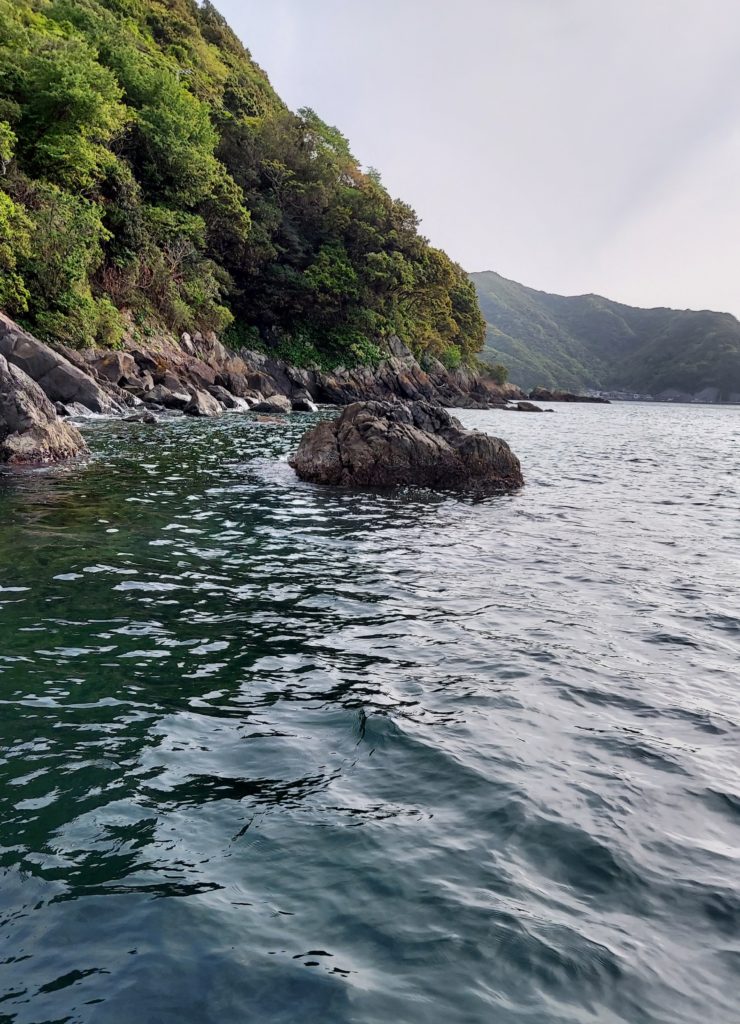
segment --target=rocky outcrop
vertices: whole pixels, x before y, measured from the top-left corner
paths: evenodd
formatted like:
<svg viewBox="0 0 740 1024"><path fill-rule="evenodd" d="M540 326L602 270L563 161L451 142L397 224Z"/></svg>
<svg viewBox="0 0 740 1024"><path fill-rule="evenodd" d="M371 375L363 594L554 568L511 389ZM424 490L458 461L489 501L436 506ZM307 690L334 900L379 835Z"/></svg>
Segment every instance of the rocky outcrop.
<svg viewBox="0 0 740 1024"><path fill-rule="evenodd" d="M212 385L208 390L209 394L219 402L223 409L235 412L242 412L249 411L252 405L256 403L257 399L250 399L238 397L219 385Z"/></svg>
<svg viewBox="0 0 740 1024"><path fill-rule="evenodd" d="M304 412L317 412L318 408L307 391L299 391L292 394L291 403L293 411Z"/></svg>
<svg viewBox="0 0 740 1024"><path fill-rule="evenodd" d="M546 411L532 402L524 401L518 401L515 405L506 407L507 411L534 412L540 413Z"/></svg>
<svg viewBox="0 0 740 1024"><path fill-rule="evenodd" d="M252 406L252 411L260 413L288 413L292 411L292 407L290 399L285 396L276 394L259 402Z"/></svg>
<svg viewBox="0 0 740 1024"><path fill-rule="evenodd" d="M566 402L572 402L599 404L610 404L608 399L600 397L577 395L568 392L556 391L551 391L543 387L536 387L530 393L529 398L535 401Z"/></svg>
<svg viewBox="0 0 740 1024"><path fill-rule="evenodd" d="M289 463L301 479L321 484L382 487L409 485L482 494L515 489L523 485L520 463L505 441L480 432L467 430L442 407L426 402L369 402L350 404L337 419L320 423L305 434Z"/></svg>
<svg viewBox="0 0 740 1024"><path fill-rule="evenodd" d="M157 384L150 390L143 395L143 400L148 404L158 405L168 409L184 411L191 401L191 393L186 390L178 390L174 391L162 384Z"/></svg>
<svg viewBox="0 0 740 1024"><path fill-rule="evenodd" d="M54 406L41 389L25 372L0 355L0 462L14 465L37 464L54 462L77 456L87 451L85 443L76 428L58 417Z"/></svg>
<svg viewBox="0 0 740 1024"><path fill-rule="evenodd" d="M10 363L19 368L38 384L51 402L78 403L95 413L119 413L122 407L97 382L62 355L23 330L6 316L0 313L0 353Z"/></svg>
<svg viewBox="0 0 740 1024"><path fill-rule="evenodd" d="M204 391L195 390L192 395L190 400L183 410L186 415L200 417L215 417L220 416L223 410L221 405L216 398Z"/></svg>

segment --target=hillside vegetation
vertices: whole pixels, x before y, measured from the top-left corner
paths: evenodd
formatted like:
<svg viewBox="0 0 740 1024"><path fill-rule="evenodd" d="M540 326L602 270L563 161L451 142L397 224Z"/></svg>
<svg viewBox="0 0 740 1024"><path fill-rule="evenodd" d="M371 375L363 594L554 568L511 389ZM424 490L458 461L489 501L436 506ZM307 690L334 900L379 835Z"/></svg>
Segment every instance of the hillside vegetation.
<svg viewBox="0 0 740 1024"><path fill-rule="evenodd" d="M724 399L740 392L740 322L728 313L681 311L664 308L638 309L594 295L565 297L534 290L490 272L471 274L487 324L484 359L506 363L512 381L527 389L539 384L570 389L589 387L657 395L670 388L695 395L707 388L717 388Z"/></svg>
<svg viewBox="0 0 740 1024"><path fill-rule="evenodd" d="M451 367L470 361L482 345L485 330L473 287L462 270L420 236L414 210L389 196L376 172L363 172L342 135L309 110L291 113L212 4L183 0L0 0L0 307L45 338L80 346L94 343L115 345L131 321L141 333L162 326L172 330L230 330L236 340L267 348L295 362L327 366L377 361L387 337L397 333L418 355L431 354Z"/></svg>

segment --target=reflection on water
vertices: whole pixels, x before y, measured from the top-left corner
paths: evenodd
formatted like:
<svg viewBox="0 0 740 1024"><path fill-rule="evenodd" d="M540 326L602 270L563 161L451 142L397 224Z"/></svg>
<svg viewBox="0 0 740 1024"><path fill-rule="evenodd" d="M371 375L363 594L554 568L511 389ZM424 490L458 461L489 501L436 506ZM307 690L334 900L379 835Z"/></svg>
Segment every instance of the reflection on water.
<svg viewBox="0 0 740 1024"><path fill-rule="evenodd" d="M560 408L547 418L464 412L465 422L505 435L522 459L529 485L518 495L471 503L417 491L376 493L324 490L297 482L285 461L310 416L277 426L234 415L211 423L179 420L153 427L100 422L86 427L94 457L89 463L1 477L0 495L0 1021L17 1022L374 1022L734 1022L740 953L740 705L736 683L740 622L736 582L740 559L740 415L736 409L616 406Z"/></svg>

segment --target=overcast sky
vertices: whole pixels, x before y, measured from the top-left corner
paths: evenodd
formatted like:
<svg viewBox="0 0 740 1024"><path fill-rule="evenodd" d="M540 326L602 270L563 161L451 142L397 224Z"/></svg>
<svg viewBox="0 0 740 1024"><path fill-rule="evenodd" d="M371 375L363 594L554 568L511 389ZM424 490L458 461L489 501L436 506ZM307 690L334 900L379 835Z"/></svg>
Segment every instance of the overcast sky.
<svg viewBox="0 0 740 1024"><path fill-rule="evenodd" d="M378 167L389 190L415 207L422 219L422 232L470 270L492 269L536 288L568 294L595 292L632 304L721 309L740 314L740 0L215 0L290 107L310 106L345 133L361 163Z"/></svg>

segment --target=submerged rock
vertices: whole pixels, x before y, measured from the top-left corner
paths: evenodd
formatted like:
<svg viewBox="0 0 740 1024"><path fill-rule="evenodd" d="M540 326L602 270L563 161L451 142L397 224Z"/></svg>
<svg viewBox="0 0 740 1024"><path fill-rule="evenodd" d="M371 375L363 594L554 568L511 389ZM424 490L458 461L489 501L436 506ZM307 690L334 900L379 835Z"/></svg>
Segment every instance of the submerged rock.
<svg viewBox="0 0 740 1024"><path fill-rule="evenodd" d="M54 462L74 457L87 452L85 442L76 428L58 417L54 406L41 389L23 370L7 361L4 356L0 355L0 462L18 465Z"/></svg>
<svg viewBox="0 0 740 1024"><path fill-rule="evenodd" d="M520 463L505 441L477 431L466 430L458 420L441 407L428 403L367 402L350 404L336 420L322 422L308 431L301 440L298 450L289 461L300 478L314 483L380 487L408 485L482 493L513 490L523 485Z"/></svg>

